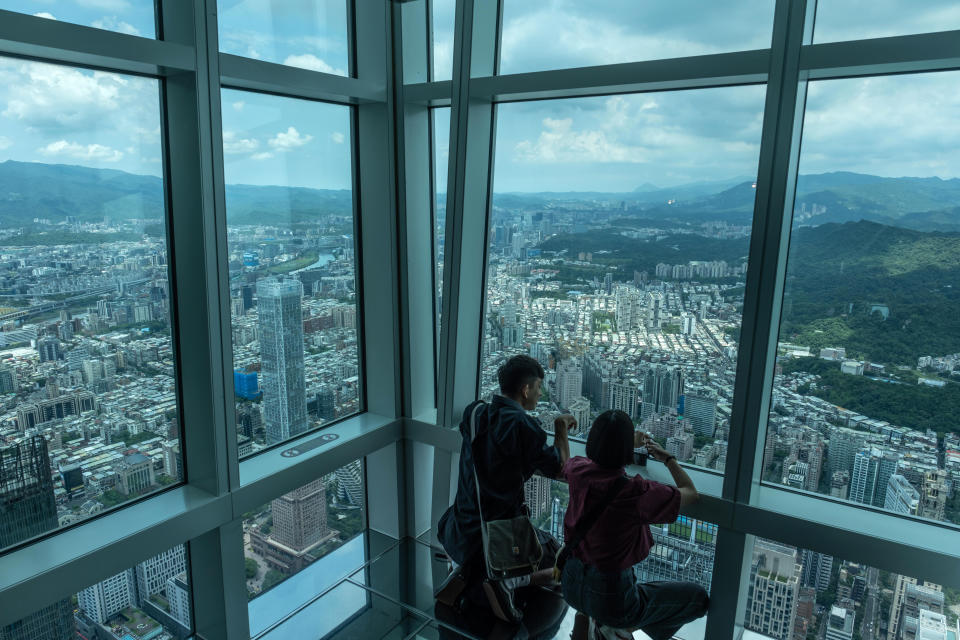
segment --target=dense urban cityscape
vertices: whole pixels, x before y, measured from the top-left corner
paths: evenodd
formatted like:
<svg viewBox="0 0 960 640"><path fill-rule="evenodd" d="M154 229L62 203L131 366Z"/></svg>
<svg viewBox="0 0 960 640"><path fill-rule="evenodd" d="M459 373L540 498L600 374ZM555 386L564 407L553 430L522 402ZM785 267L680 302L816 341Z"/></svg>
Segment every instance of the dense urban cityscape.
<svg viewBox="0 0 960 640"><path fill-rule="evenodd" d="M496 369L510 354L527 353L540 361L548 374L537 413L549 431L555 415L568 411L578 420L577 436L586 438L592 418L606 409L621 409L680 461L722 473L726 457L746 268L746 241L740 258L717 260L714 242L748 239L751 228L715 219L659 220L624 199L510 193L494 201L489 240L481 396L496 393ZM842 341L828 345L795 344L782 329L763 459L765 481L899 513L941 521L960 522L956 489L960 487L960 432L911 428L833 404L812 393L838 376L860 377L882 387L911 383L931 391L949 390L957 356L919 357L911 367L849 355ZM958 626L960 591L770 541L756 541L745 627L778 640L860 640L944 638ZM691 580L710 590L717 526L683 517L676 524L654 527L655 549L636 570L642 580ZM535 477L526 486L527 503L535 520L560 538L567 497L564 484ZM651 262L647 270L630 270L637 261L624 255L628 249L662 256L665 244L677 253L674 262ZM703 239L707 256L682 250L692 235ZM825 206L798 207L797 222L827 211ZM870 315L890 312L885 306L871 301ZM622 238L636 242L623 249Z"/></svg>
<svg viewBox="0 0 960 640"><path fill-rule="evenodd" d="M726 220L649 220L625 199L496 198L491 221L480 392L486 398L496 391L496 368L509 355L526 352L542 362L548 375L536 414L547 426L560 411L577 417L577 437L585 437L592 418L607 408L621 409L683 462L721 473L725 465L750 226ZM165 231L158 218L123 217L58 221L39 218L3 233L3 346L0 376L4 412L0 421L3 504L14 515L0 529L0 547L16 544L179 482L183 476ZM236 420L241 457L251 454L359 410L359 375L352 215L327 214L312 222L280 212L289 224L229 224L228 235ZM850 379L898 390L909 382L927 393L952 394L960 355L921 354L909 368L897 359L866 358L861 348L847 346L831 331L794 326L782 331L764 451L764 481L912 516L958 523L960 434L895 422L826 399ZM955 629L960 595L951 589L770 541L756 541L747 627L779 640L921 640L920 629ZM245 514L243 522L248 594L254 599L347 541L362 529L363 485L359 461ZM59 637L155 637L157 632L181 639L189 631L188 566L183 547L175 548L21 621L22 628L62 629ZM686 579L711 587L717 526L683 517L677 523L654 528L657 546L637 571L643 580ZM564 485L535 476L526 487L533 519L559 537L566 500ZM870 315L883 322L892 306L870 298ZM801 285L788 286L785 304L803 304ZM814 207L798 211L799 221L824 212ZM440 200L438 230L445 218Z"/></svg>
<svg viewBox="0 0 960 640"><path fill-rule="evenodd" d="M160 218L138 217L137 206L128 215L91 220L67 216L65 220L38 218L0 232L2 256L0 358L0 504L5 515L0 530L0 548L9 547L184 480L165 230ZM239 454L244 457L359 409L359 381L352 214L325 216L315 224L231 225L228 230L234 370ZM186 557L182 545L81 592L75 598L22 619L17 629L0 632L4 640L32 637L153 638L160 632L179 639L190 634ZM301 489L263 506L245 529L245 546L252 559L251 597L269 588L361 530L362 482L359 461L316 483L306 496ZM311 505L313 517L304 521L304 508L277 513L291 499ZM29 164L7 162L7 170L30 170ZM337 516L328 528L327 507ZM97 182L96 172L88 171L84 178Z"/></svg>

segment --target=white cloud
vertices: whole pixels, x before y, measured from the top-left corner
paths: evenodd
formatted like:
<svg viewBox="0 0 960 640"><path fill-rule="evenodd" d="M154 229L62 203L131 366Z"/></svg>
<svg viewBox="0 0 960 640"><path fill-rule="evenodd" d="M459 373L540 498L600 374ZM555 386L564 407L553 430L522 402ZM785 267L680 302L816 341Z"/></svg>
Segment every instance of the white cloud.
<svg viewBox="0 0 960 640"><path fill-rule="evenodd" d="M85 129L103 127L104 120L128 98L137 98L132 92L127 91L128 80L118 75L100 72L84 72L77 69L48 64L28 62L17 65L15 74L3 74L10 77L7 86L16 86L18 90L7 93L8 99L2 115L21 121L28 126Z"/></svg>
<svg viewBox="0 0 960 640"><path fill-rule="evenodd" d="M294 148L300 147L308 143L313 139L313 135L302 135L292 126L285 132L280 132L273 138L269 140L269 145L275 149L282 151L288 151Z"/></svg>
<svg viewBox="0 0 960 640"><path fill-rule="evenodd" d="M647 151L639 147L628 147L612 139L602 130L574 130L572 118L556 119L547 117L542 120L543 129L535 143L525 139L517 143L514 148L516 159L523 162L535 163L598 162L622 162L639 163L647 161Z"/></svg>
<svg viewBox="0 0 960 640"><path fill-rule="evenodd" d="M115 16L107 16L94 21L90 24L95 28L113 31L130 35L138 36L141 35L140 31L132 25L122 20L120 20Z"/></svg>
<svg viewBox="0 0 960 640"><path fill-rule="evenodd" d="M124 155L121 151L99 144L82 145L64 140L58 140L38 149L39 153L46 156L62 156L82 160L99 160L105 162L117 162L122 159Z"/></svg>
<svg viewBox="0 0 960 640"><path fill-rule="evenodd" d="M274 157L274 154L271 152L260 152L252 155L251 158L254 160L263 160L268 159Z"/></svg>
<svg viewBox="0 0 960 640"><path fill-rule="evenodd" d="M122 12L130 9L130 3L126 0L77 0L77 3L82 6L89 8L115 12Z"/></svg>
<svg viewBox="0 0 960 640"><path fill-rule="evenodd" d="M225 154L237 154L250 153L256 151L259 147L259 141L251 138L247 139L239 138L235 132L229 131L223 131L223 146Z"/></svg>
<svg viewBox="0 0 960 640"><path fill-rule="evenodd" d="M313 54L303 54L301 55L293 55L289 56L284 60L283 64L325 73L339 75L348 75L341 69L335 68Z"/></svg>
<svg viewBox="0 0 960 640"><path fill-rule="evenodd" d="M334 143L339 144L343 144L345 140L345 135L339 132L335 132L331 134L331 139Z"/></svg>
<svg viewBox="0 0 960 640"><path fill-rule="evenodd" d="M0 150L6 149L12 146L13 142L8 138L0 136Z"/></svg>
<svg viewBox="0 0 960 640"><path fill-rule="evenodd" d="M235 111L242 111L244 108L246 103L245 102L241 100L242 101L237 101L232 103L232 106Z"/></svg>
<svg viewBox="0 0 960 640"><path fill-rule="evenodd" d="M57 21L57 19L55 16L48 12L40 12L33 14L36 17L44 18Z"/></svg>

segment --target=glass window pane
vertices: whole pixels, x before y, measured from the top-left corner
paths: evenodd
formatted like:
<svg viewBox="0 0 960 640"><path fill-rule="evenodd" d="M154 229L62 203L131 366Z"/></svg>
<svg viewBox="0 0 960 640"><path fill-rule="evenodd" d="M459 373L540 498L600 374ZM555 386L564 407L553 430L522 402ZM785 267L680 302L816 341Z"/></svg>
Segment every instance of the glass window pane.
<svg viewBox="0 0 960 640"><path fill-rule="evenodd" d="M798 638L814 638L878 640L884 638L911 640L923 638L949 639L957 626L957 613L960 609L960 592L948 585L940 585L817 552L758 538L753 545L753 556L744 626L762 637L783 640Z"/></svg>
<svg viewBox="0 0 960 640"><path fill-rule="evenodd" d="M814 42L819 43L935 32L960 29L960 7L952 0L928 0L918 3L907 0L884 0L869 2L862 0L822 0L817 2L814 32Z"/></svg>
<svg viewBox="0 0 960 640"><path fill-rule="evenodd" d="M192 634L192 595L189 583L189 563L184 545L177 545L122 572L87 587L71 597L50 605L0 629L0 637L14 639L42 638L54 640L66 640L74 638L121 638L134 640L184 638Z"/></svg>
<svg viewBox="0 0 960 640"><path fill-rule="evenodd" d="M111 0L68 2L53 2L49 0L0 0L0 9L28 14L53 20L57 20L131 35L152 38L156 38L155 6L152 0Z"/></svg>
<svg viewBox="0 0 960 640"><path fill-rule="evenodd" d="M173 345L170 336L170 305L158 82L150 79L0 58L0 277L0 388L5 408L0 427L0 511L18 509L17 520L0 522L0 549L85 518L183 479Z"/></svg>
<svg viewBox="0 0 960 640"><path fill-rule="evenodd" d="M434 190L434 233L436 284L437 289L436 293L437 335L439 339L441 329L442 313L443 270L445 236L446 196L448 177L449 155L450 108L436 108L431 110L433 120ZM439 358L439 348L437 354Z"/></svg>
<svg viewBox="0 0 960 640"><path fill-rule="evenodd" d="M907 514L960 523L958 493L949 489L960 480L960 442L954 418L960 410L960 317L956 312L960 299L960 217L956 206L960 193L960 157L955 123L960 116L960 100L956 91L960 74L953 72L811 82L807 96L792 233L780 329L780 345L764 458L764 480Z"/></svg>
<svg viewBox="0 0 960 640"><path fill-rule="evenodd" d="M350 75L347 12L347 2L343 0L301 0L297 2L273 2L269 0L217 0L220 52L337 75Z"/></svg>
<svg viewBox="0 0 960 640"><path fill-rule="evenodd" d="M453 60L454 27L455 19L455 0L431 0L432 54L432 81L450 80L452 76Z"/></svg>
<svg viewBox="0 0 960 640"><path fill-rule="evenodd" d="M711 587L718 529L715 524L681 515L675 523L660 525L650 525L654 543L649 556L633 568L639 580L644 582L665 581L679 581L692 582L702 587L709 593ZM534 475L525 485L525 497L533 524L542 530L548 531L562 543L564 539L563 523L569 501L569 491L566 483ZM707 617L693 621L681 628L675 637L685 640L698 640L704 637ZM572 632L575 612L571 610L565 619L556 637L565 639ZM634 637L647 638L640 631Z"/></svg>
<svg viewBox="0 0 960 640"><path fill-rule="evenodd" d="M728 88L498 105L494 201L490 218L487 285L480 393L483 398L498 391L496 368L511 355L528 352L548 370L537 414L552 428L552 416L562 411L574 413L580 427L575 434L584 438L593 419L605 409L622 409L680 459L718 470L724 468L748 248L752 221L764 93L762 85Z"/></svg>
<svg viewBox="0 0 960 640"><path fill-rule="evenodd" d="M244 546L251 635L255 637L283 620L285 628L313 624L313 632L320 638L316 625L322 619L327 631L334 629L367 603L361 590L337 584L364 563L366 551L363 536L358 535L365 529L365 485L362 461L357 460L243 515ZM310 609L324 610L323 618L307 614L306 619L298 609L322 596L319 603L311 604ZM290 616L296 611L298 622L290 622Z"/></svg>
<svg viewBox="0 0 960 640"><path fill-rule="evenodd" d="M588 3L565 0L546 2L529 2L522 0L505 0L503 8L503 26L501 44L500 73L505 74L630 62L769 48L771 44L774 0L741 0L719 3L706 3L695 0L681 0L677 2L636 2L632 0L600 0Z"/></svg>
<svg viewBox="0 0 960 640"><path fill-rule="evenodd" d="M349 107L231 90L222 91L230 285L233 331L235 396L241 455L252 453L359 410L358 324L355 279L355 254Z"/></svg>

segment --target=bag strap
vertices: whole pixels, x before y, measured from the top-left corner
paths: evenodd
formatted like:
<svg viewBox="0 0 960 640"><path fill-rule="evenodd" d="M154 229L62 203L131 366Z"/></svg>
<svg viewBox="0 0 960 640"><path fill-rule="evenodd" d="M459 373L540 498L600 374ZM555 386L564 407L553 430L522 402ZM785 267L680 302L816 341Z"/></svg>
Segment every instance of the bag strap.
<svg viewBox="0 0 960 640"><path fill-rule="evenodd" d="M629 482L625 476L621 476L613 482L600 502L596 503L592 509L579 519L574 528L573 535L565 544L558 557L557 565L561 566L567 559L572 551L578 547L588 532L593 526L612 501L623 489Z"/></svg>
<svg viewBox="0 0 960 640"><path fill-rule="evenodd" d="M479 481L477 469L477 458L473 446L474 441L476 437L476 431L475 422L478 409L487 405L484 401L479 401L471 413L470 422L471 437L470 442L470 446L473 470L475 479L475 485L477 496L477 505L481 523L481 530L484 530L483 524L485 524L482 512L481 497L479 486Z"/></svg>

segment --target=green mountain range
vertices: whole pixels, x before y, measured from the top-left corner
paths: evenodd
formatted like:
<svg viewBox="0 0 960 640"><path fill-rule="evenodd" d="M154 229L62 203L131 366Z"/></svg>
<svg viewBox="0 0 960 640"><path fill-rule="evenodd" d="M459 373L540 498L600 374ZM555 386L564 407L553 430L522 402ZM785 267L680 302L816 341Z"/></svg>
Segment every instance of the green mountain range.
<svg viewBox="0 0 960 640"><path fill-rule="evenodd" d="M116 170L87 168L77 166L8 161L0 163L0 226L11 227L29 226L35 218L47 219L54 223L65 221L68 216L84 222L100 221L107 217L115 220L130 219L162 220L164 201L163 181L158 177L132 174ZM255 224L273 221L287 223L316 222L321 216L351 217L353 204L351 192L347 190L325 190L271 186L227 185L226 194L228 221L232 224Z"/></svg>
<svg viewBox="0 0 960 640"><path fill-rule="evenodd" d="M919 356L960 353L960 233L923 232L867 221L796 228L791 239L780 339L813 347L845 346L849 354L878 362L915 365ZM560 275L572 286L613 269L617 281L632 281L634 271L646 271L652 276L657 263L680 264L695 260L724 260L734 265L747 258L748 239L717 239L688 234L671 235L658 240L633 239L605 230L555 236L539 245L545 254L565 252L566 257L592 251L594 268L563 269Z"/></svg>

